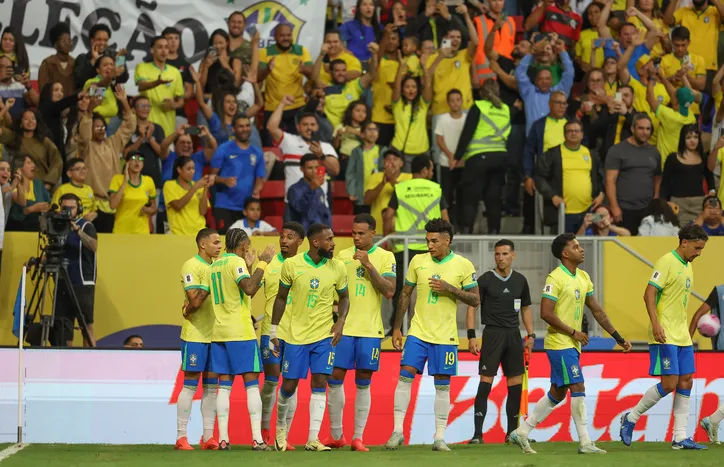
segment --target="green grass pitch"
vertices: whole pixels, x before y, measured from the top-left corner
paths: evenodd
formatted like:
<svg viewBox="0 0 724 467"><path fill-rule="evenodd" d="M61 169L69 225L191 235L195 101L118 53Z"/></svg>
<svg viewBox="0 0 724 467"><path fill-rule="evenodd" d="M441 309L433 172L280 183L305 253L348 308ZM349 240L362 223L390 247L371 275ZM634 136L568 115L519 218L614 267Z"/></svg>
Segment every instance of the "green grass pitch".
<svg viewBox="0 0 724 467"><path fill-rule="evenodd" d="M543 466L547 467L568 466L650 466L654 465L677 466L723 466L724 446L710 445L708 451L673 451L668 443L636 443L629 449L619 443L598 443L599 447L609 451L606 455L578 455L575 443L536 443L532 446L538 451L538 455L523 455L517 447L497 444L476 446L453 445L450 453L432 452L430 446L405 446L396 451L385 451L383 447L376 446L368 453L352 452L348 449L322 453L304 452L300 445L295 452L252 452L248 446L232 446L232 450L227 452L196 451L190 452L174 452L172 446L144 445L127 446L105 445L31 445L1 462L0 467L31 467L47 466L80 467L101 465L105 467L127 466L138 467L198 467L204 465L247 465L255 467L303 466L338 465L346 467L421 466L434 466L460 467L472 465L509 466Z"/></svg>

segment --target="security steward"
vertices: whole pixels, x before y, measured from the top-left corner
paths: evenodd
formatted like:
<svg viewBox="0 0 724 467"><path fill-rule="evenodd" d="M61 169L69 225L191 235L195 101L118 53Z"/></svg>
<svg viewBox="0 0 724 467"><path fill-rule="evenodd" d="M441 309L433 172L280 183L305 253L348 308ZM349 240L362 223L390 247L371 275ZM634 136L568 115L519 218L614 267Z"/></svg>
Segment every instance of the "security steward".
<svg viewBox="0 0 724 467"><path fill-rule="evenodd" d="M424 227L428 220L434 218L441 218L449 221L447 204L443 196L440 185L432 180L434 173L433 161L426 155L418 155L411 160L412 179L396 183L395 188L387 208L383 211L384 235L393 234L415 236L421 236L419 240L408 240L408 263L417 254L426 253L428 249L424 236L425 232ZM393 299L393 307L394 311L391 317L391 327L394 323L399 295L403 287L404 273L398 273L395 293ZM396 240L393 249L397 265L405 264L404 252L405 244L403 240Z"/></svg>
<svg viewBox="0 0 724 467"><path fill-rule="evenodd" d="M518 427L518 418L520 411L522 388L522 376L524 372L524 347L532 351L535 336L533 329L533 320L530 308L531 302L529 287L526 278L520 273L512 270L512 264L515 258L515 247L513 242L503 238L495 244L494 253L496 268L483 273L477 280L480 293L481 324L485 326L483 331L481 348L476 337L475 322L475 308L468 307L467 315L468 341L469 349L473 355L480 355L479 368L480 380L474 406L474 435L468 444L483 444L482 434L489 396L494 378L501 364L508 384L508 397L506 406L507 422L507 436ZM519 315L527 331L527 339L522 340L520 334Z"/></svg>
<svg viewBox="0 0 724 467"><path fill-rule="evenodd" d="M511 116L509 107L501 101L499 85L496 80L486 79L480 90L481 100L477 100L468 112L456 151L453 165L457 165L457 161L465 160L465 168L462 179L463 191L461 222L463 233L472 233L475 219L481 197L485 202L488 230L488 234L499 234L501 226L502 200L502 191L505 179L507 156L507 140L511 130Z"/></svg>

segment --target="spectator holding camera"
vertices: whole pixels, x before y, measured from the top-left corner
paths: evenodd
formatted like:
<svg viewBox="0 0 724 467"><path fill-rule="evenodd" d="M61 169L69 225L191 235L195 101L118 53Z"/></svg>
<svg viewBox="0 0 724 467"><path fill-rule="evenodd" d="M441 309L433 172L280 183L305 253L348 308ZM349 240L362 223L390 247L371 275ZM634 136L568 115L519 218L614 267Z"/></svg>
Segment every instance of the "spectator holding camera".
<svg viewBox="0 0 724 467"><path fill-rule="evenodd" d="M40 214L48 211L50 206L51 197L42 180L35 177L35 171L36 167L33 159L27 155L23 158L23 163L19 171L19 182L12 194L12 202L6 227L6 231L20 231L37 232L39 229L39 220Z"/></svg>
<svg viewBox="0 0 724 467"><path fill-rule="evenodd" d="M705 198L702 204L702 211L693 223L701 226L709 236L724 236L724 225L722 222L722 204L716 196L710 195Z"/></svg>
<svg viewBox="0 0 724 467"><path fill-rule="evenodd" d="M631 236L631 233L625 228L612 224L612 217L607 207L600 206L592 212L587 213L580 228L576 234L578 236Z"/></svg>
<svg viewBox="0 0 724 467"><path fill-rule="evenodd" d="M71 218L71 228L64 245L64 256L68 263L68 275L71 282L68 286L63 285L62 275L56 287L56 305L54 346L72 346L74 325L77 310L68 289L69 286L74 291L90 337L90 342L84 338L83 347L90 347L95 346L95 339L93 330L94 314L94 298L96 274L96 255L98 244L97 233L92 223L83 217L83 208L80 200L74 193L67 193L60 197L60 209L69 213Z"/></svg>
<svg viewBox="0 0 724 467"><path fill-rule="evenodd" d="M139 151L128 153L125 157L126 163L123 174L115 174L111 180L109 191L109 199L110 209L116 209L113 233L128 234L150 234L149 218L156 214L156 189L153 181L150 177L142 175L144 157Z"/></svg>
<svg viewBox="0 0 724 467"><path fill-rule="evenodd" d="M115 61L110 55L104 55L95 61L95 67L97 72L96 76L86 81L82 87L83 90L87 90L90 97L98 97L103 101L95 108L95 112L103 117L109 126L108 134L113 135L120 124L118 119L119 105L119 101L113 91L114 82L117 82L116 75Z"/></svg>
<svg viewBox="0 0 724 467"><path fill-rule="evenodd" d="M73 75L76 89L85 88L87 81L93 78L99 67L99 60L103 57L109 57L116 79L116 84L122 84L128 81L129 75L124 63L125 59L116 60L117 55L125 57L126 53L125 49L122 49L117 53L113 50L108 49L108 43L111 37L111 29L105 24L101 23L97 23L89 30L90 48L89 52L80 55L76 57Z"/></svg>

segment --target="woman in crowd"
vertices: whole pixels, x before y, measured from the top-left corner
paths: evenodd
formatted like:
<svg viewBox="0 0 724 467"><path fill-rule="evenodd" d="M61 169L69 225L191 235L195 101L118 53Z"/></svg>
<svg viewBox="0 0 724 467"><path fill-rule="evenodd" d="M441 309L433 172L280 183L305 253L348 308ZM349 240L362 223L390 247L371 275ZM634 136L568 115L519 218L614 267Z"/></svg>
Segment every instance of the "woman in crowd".
<svg viewBox="0 0 724 467"><path fill-rule="evenodd" d="M0 143L4 144L14 154L15 158L22 160L25 156L29 156L34 162L34 176L44 183L48 191L60 181L63 162L59 150L48 136L49 134L36 110L27 109L22 114L21 119L13 121L13 129L0 128Z"/></svg>
<svg viewBox="0 0 724 467"><path fill-rule="evenodd" d="M678 218L681 225L685 225L696 219L701 210L702 201L709 191L715 193L713 175L707 168L701 140L701 134L696 124L682 126L679 139L678 151L668 156L664 165L660 191L660 196L664 199L676 204L679 208ZM706 182L707 190L703 189Z"/></svg>
<svg viewBox="0 0 724 467"><path fill-rule="evenodd" d="M16 188L12 193L12 202L6 227L6 231L18 231L37 232L39 229L39 222L40 214L47 212L50 208L51 195L44 185L43 180L35 177L36 173L36 165L31 157L27 155L23 159L23 164L19 172L19 181Z"/></svg>
<svg viewBox="0 0 724 467"><path fill-rule="evenodd" d="M52 140L56 146L64 163L67 159L68 142L72 139L72 130L78 121L77 103L80 97L87 97L87 92L83 92L65 96L63 85L60 81L56 81L46 84L42 89L40 95L40 105L39 109L44 121L50 132Z"/></svg>
<svg viewBox="0 0 724 467"><path fill-rule="evenodd" d="M199 71L200 79L200 83L206 99L210 99L213 90L218 83L220 74L230 74L233 78L233 83L237 88L241 85L242 79L242 61L238 58L229 56L229 37L227 32L221 29L217 29L212 34L209 40L209 48L204 58L201 63Z"/></svg>
<svg viewBox="0 0 724 467"><path fill-rule="evenodd" d="M337 179L343 180L349 158L354 150L361 145L361 129L363 124L367 121L369 113L365 101L358 100L351 103L344 112L342 123L335 128L334 146L337 148L340 156L340 172Z"/></svg>
<svg viewBox="0 0 724 467"><path fill-rule="evenodd" d="M591 3L582 15L583 21L582 28L579 39L576 43L575 54L575 63L583 72L587 72L592 68L599 68L603 65L604 59L604 51L602 47L596 47L599 40L598 27L598 20L604 5L597 3Z"/></svg>
<svg viewBox="0 0 724 467"><path fill-rule="evenodd" d="M382 33L382 29L375 13L375 4L374 0L357 0L354 19L343 24L340 29L341 36L346 45L346 47L365 67L371 56L367 46L373 42L378 42Z"/></svg>
<svg viewBox="0 0 724 467"><path fill-rule="evenodd" d="M679 220L671 205L664 198L660 197L651 201L648 207L650 214L643 218L639 228L639 236L677 236L679 229Z"/></svg>
<svg viewBox="0 0 724 467"><path fill-rule="evenodd" d="M113 233L128 234L150 234L150 219L156 212L156 189L152 178L141 174L145 160L139 151L127 153L125 158L126 162L123 174L115 174L111 180L109 191L110 197L110 208L116 210Z"/></svg>
<svg viewBox="0 0 724 467"><path fill-rule="evenodd" d="M116 118L119 112L119 105L114 92L113 85L113 81L116 76L115 58L108 54L102 56L96 61L95 66L97 74L96 77L87 80L83 89L88 91L91 97L101 97L101 104L93 110L94 112L103 117L108 125L108 134L113 135L120 124L120 119Z"/></svg>
<svg viewBox="0 0 724 467"><path fill-rule="evenodd" d="M627 0L627 8L626 13L628 22L636 26L640 34L645 35L652 25L660 32L668 37L671 30L664 20L659 0ZM653 47L650 54L651 58L657 58L663 56L666 52L659 41Z"/></svg>
<svg viewBox="0 0 724 467"><path fill-rule="evenodd" d="M581 236L631 236L631 233L625 228L612 224L612 217L607 207L603 206L599 206L593 213L586 214L582 225L576 235Z"/></svg>
<svg viewBox="0 0 724 467"><path fill-rule="evenodd" d="M410 163L415 156L428 153L429 145L427 131L427 113L433 97L432 82L433 71L424 68L422 90L420 90L421 84L417 79L407 75L408 69L406 62L400 62L393 89L392 98L392 107L395 124L395 131L392 146L403 154L404 160L403 172L410 172Z"/></svg>
<svg viewBox="0 0 724 467"><path fill-rule="evenodd" d="M13 74L29 73L30 69L28 54L21 36L16 35L12 27L8 26L3 30L0 40L0 56L6 56L10 58L16 68L16 72Z"/></svg>
<svg viewBox="0 0 724 467"><path fill-rule="evenodd" d="M215 175L206 175L194 183L195 163L190 157L182 156L175 160L173 178L165 183L163 189L163 195L167 206L168 220L171 233L177 235L194 236L207 225L205 217L210 206L209 199L209 189L215 182Z"/></svg>

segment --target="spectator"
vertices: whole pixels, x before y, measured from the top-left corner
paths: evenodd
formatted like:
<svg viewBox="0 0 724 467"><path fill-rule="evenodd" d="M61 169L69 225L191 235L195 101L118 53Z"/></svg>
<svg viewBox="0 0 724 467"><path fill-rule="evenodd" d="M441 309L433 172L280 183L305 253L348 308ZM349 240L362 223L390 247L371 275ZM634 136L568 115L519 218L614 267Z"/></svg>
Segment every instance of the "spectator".
<svg viewBox="0 0 724 467"><path fill-rule="evenodd" d="M109 192L109 202L111 209L115 209L115 220L112 233L121 234L150 234L150 219L156 212L156 189L152 178L142 174L144 159L139 151L126 153L125 158L126 163L123 173L114 175L110 183Z"/></svg>
<svg viewBox="0 0 724 467"><path fill-rule="evenodd" d="M579 236L600 236L604 237L615 236L630 236L631 234L627 229L615 225L611 223L612 219L610 212L605 206L599 206L592 212L586 213L581 226L576 235Z"/></svg>
<svg viewBox="0 0 724 467"><path fill-rule="evenodd" d="M317 166L318 170L319 184L326 196L328 192L328 185L325 181L327 173L334 178L340 173L340 166L337 153L330 144L316 139L316 134L319 127L315 114L303 112L298 117L298 122L296 128L298 134L292 134L282 130L281 126L286 107L293 105L294 96L284 96L278 104L276 109L267 121L267 129L274 145L280 148L283 156L285 175L285 193L289 191L290 187L304 176L298 163L305 154L312 153L321 161Z"/></svg>
<svg viewBox="0 0 724 467"><path fill-rule="evenodd" d="M306 104L303 88L303 77L311 78L313 64L308 51L304 46L292 43L292 29L290 25L285 23L280 23L274 30L275 44L269 46L262 50L260 56L260 67L258 75L258 84L265 80L266 92L264 121L269 122L272 113L276 111L285 95L291 95L293 99L284 111L277 125L281 130L290 133L295 131L295 118L298 109Z"/></svg>
<svg viewBox="0 0 724 467"><path fill-rule="evenodd" d="M489 8L480 15L475 17L473 27L468 26L471 38L474 30L477 37L477 43L474 53L474 61L475 65L474 78L481 85L486 79L495 77L496 73L492 68L488 50L494 51L499 56L512 60L515 47L516 29L515 22L504 12L505 6L505 0L492 0L487 3ZM489 50L487 43L489 37L491 44Z"/></svg>
<svg viewBox="0 0 724 467"><path fill-rule="evenodd" d="M639 35L644 36L650 31L658 31L668 36L670 31L664 19L664 15L659 2L655 0L635 0L635 7L629 7L626 9L627 21L638 29ZM664 49L662 45L662 41L658 41L651 49L650 56L657 58L662 57L665 53Z"/></svg>
<svg viewBox="0 0 724 467"><path fill-rule="evenodd" d="M465 27L458 18L454 17L449 11L445 2L439 2L435 0L426 0L420 3L420 12L415 19L410 22L406 27L405 32L405 37L417 36L421 41L431 40L435 48L440 48L442 44L442 38L446 37L448 29L455 28L461 31L465 31Z"/></svg>
<svg viewBox="0 0 724 467"><path fill-rule="evenodd" d="M719 133L719 138L711 138L715 140L714 145L708 156L707 165L708 170L713 173L722 173L722 167L724 167L724 144L724 133ZM719 182L719 187L718 196L721 202L724 203L724 185L720 177Z"/></svg>
<svg viewBox="0 0 724 467"><path fill-rule="evenodd" d="M715 193L714 186L714 179L706 164L703 154L703 148L701 140L701 134L696 125L686 125L681 129L677 153L669 155L664 164L660 196L678 205L679 209L678 217L681 224L685 225L696 219L700 212L700 207L707 192L703 189L704 185L711 188L710 193Z"/></svg>
<svg viewBox="0 0 724 467"><path fill-rule="evenodd" d="M724 5L718 0L693 0L691 6L680 6L681 0L670 0L664 14L664 21L670 26L679 25L687 27L693 34L692 52L704 58L706 68L709 75L707 81L711 83L711 78L718 68L717 47L711 46L718 43L720 27L722 23L721 19L724 14Z"/></svg>
<svg viewBox="0 0 724 467"><path fill-rule="evenodd" d="M162 36L157 36L151 40L151 53L154 61L147 63L141 63L136 66L134 79L139 89L140 95L148 98L151 108L147 119L163 128L164 135L174 133L176 126L176 111L184 108L184 88L183 79L178 69L166 63L168 51L168 41ZM160 176L160 163L153 169L157 168Z"/></svg>
<svg viewBox="0 0 724 467"><path fill-rule="evenodd" d="M251 124L248 117L239 114L233 118L233 128L235 139L220 144L211 161L211 174L216 175L216 198L213 212L217 222L217 226L220 233L225 233L231 224L242 218L244 202L248 197L259 198L266 173L262 149L250 144Z"/></svg>
<svg viewBox="0 0 724 467"><path fill-rule="evenodd" d="M534 56L530 54L523 57L515 72L519 90L525 106L526 120L526 133L530 134L532 125L548 113L547 106L554 92L561 91L566 98L572 87L574 75L573 65L567 53L563 42L559 39L554 48L564 67L562 78L558 84L553 85L551 71L544 69L540 70L535 77L535 85L531 82L528 76L528 69ZM549 47L548 43L544 40L537 43L533 48L534 55L542 48Z"/></svg>
<svg viewBox="0 0 724 467"><path fill-rule="evenodd" d="M261 218L261 201L256 198L247 198L244 203L244 219L239 220L232 224L230 229L237 228L244 230L248 236L278 236L279 234L275 228L263 220Z"/></svg>
<svg viewBox="0 0 724 467"><path fill-rule="evenodd" d="M158 191L160 191L163 185L161 178L161 168L166 155L161 148L161 144L165 138L165 129L151 121L149 117L153 114L152 106L147 96L139 95L133 101L133 110L137 119L137 127L129 142L123 150L124 157L130 152L140 152L144 159L143 170L142 174L151 177Z"/></svg>
<svg viewBox="0 0 724 467"><path fill-rule="evenodd" d="M229 17L227 21L228 33L228 45L229 55L240 60L242 65L249 65L251 62L253 48L258 47L258 40L247 41L244 37L244 32L246 24L246 19L243 13L239 11L234 11Z"/></svg>
<svg viewBox="0 0 724 467"><path fill-rule="evenodd" d="M223 29L217 29L211 35L209 42L209 47L205 56L201 63L199 71L201 84L206 99L210 98L213 90L218 86L222 79L221 76L225 74L229 81L236 87L240 86L242 78L242 59L230 56L229 47L229 36Z"/></svg>
<svg viewBox="0 0 724 467"><path fill-rule="evenodd" d="M408 21L407 6L407 0L387 0L387 7L381 6L380 19L383 24L392 24L400 33L400 35L403 39L405 35L405 30Z"/></svg>
<svg viewBox="0 0 724 467"><path fill-rule="evenodd" d="M435 128L435 137L439 150L435 161L439 169L438 176L442 189L443 197L453 205L460 206L463 200L461 186L464 161L455 162L455 155L466 120L466 112L462 110L463 99L462 94L458 89L453 89L447 92L447 102L451 112L441 115ZM458 217L451 213L451 221L454 225Z"/></svg>
<svg viewBox="0 0 724 467"><path fill-rule="evenodd" d="M9 114L12 120L19 120L26 108L30 107L37 106L39 102L39 97L36 91L34 90L30 81L29 73L25 73L17 76L18 81L14 75L12 60L6 56L0 56L0 98L5 101L12 99L12 105L9 105Z"/></svg>
<svg viewBox="0 0 724 467"><path fill-rule="evenodd" d="M50 208L50 204L51 197L42 180L35 177L35 172L36 166L32 158L26 155L23 159L17 159L18 161L22 160L22 165L18 174L19 180L16 188L12 193L12 204L9 212L9 216L6 224L5 231L16 231L37 232L39 229L39 218L41 213L47 212Z"/></svg>
<svg viewBox="0 0 724 467"><path fill-rule="evenodd" d="M663 56L659 65L663 75L677 89L684 86L683 76L686 75L690 84L695 90L704 91L707 81L705 60L700 56L689 52L690 40L690 32L685 26L680 26L673 29L671 33L672 52ZM698 104L692 103L689 110L696 116L700 115L700 110Z"/></svg>
<svg viewBox="0 0 724 467"><path fill-rule="evenodd" d="M163 30L161 35L167 40L168 46L168 51L166 61L167 64L178 69L182 76L184 91L184 103L194 98L194 81L190 71L190 65L184 56L179 53L181 49L181 36L179 30L173 27L168 27ZM185 109L182 107L177 109L176 114L176 125L177 127L188 123L188 119L185 113Z"/></svg>
<svg viewBox="0 0 724 467"><path fill-rule="evenodd" d="M61 209L69 210L71 221L71 229L66 238L63 248L70 284L64 285L64 275L60 275L56 284L55 334L53 346L72 346L74 325L78 306L83 317L90 340L83 339L83 347L95 347L95 339L93 326L94 320L94 305L96 273L96 255L98 244L97 233L91 221L81 217L83 210L81 201L75 194L67 193L59 198ZM68 291L73 290L77 302L76 303Z"/></svg>
<svg viewBox="0 0 724 467"><path fill-rule="evenodd" d="M565 206L565 224L564 228L566 233L575 233L579 231L587 214L599 207L604 202L604 195L600 180L600 170L598 158L582 145L583 127L579 121L571 120L564 125L565 142L547 151L537 161L535 177L536 186L546 202L544 209L544 224L552 225L558 222L558 211L562 201Z"/></svg>
<svg viewBox="0 0 724 467"><path fill-rule="evenodd" d="M200 74L195 72L192 67L191 72L196 86L196 100L199 106L199 112L205 119L208 123L210 130L217 142L222 143L233 139L232 120L234 116L238 113L238 103L234 94L228 91L223 91L218 94L218 99L212 100L212 107L208 104L202 91L203 87L200 81ZM201 124L202 118L197 120Z"/></svg>
<svg viewBox="0 0 724 467"><path fill-rule="evenodd" d="M384 212L387 208L397 183L412 179L412 174L408 173L400 173L404 164L404 160L401 154L393 148L389 148L382 152L383 162L383 171L371 174L365 186L364 204L370 206L370 213L375 219L378 225L382 225Z"/></svg>
<svg viewBox="0 0 724 467"><path fill-rule="evenodd" d="M3 204L4 216L3 221L6 226L12 200L12 194L19 184L21 177L21 169L17 168L14 175L11 171L11 166L9 162L4 160L0 160L0 204Z"/></svg>
<svg viewBox="0 0 724 467"><path fill-rule="evenodd" d="M578 97L569 99L568 114L573 115L580 121L583 126L583 133L587 138L588 147L593 150L598 147L598 140L604 136L606 127L602 118L608 115L605 111L606 105L614 100L608 97L604 88L605 82L603 71L598 68L589 68L588 72L584 75L583 82L585 87L582 94Z"/></svg>
<svg viewBox="0 0 724 467"><path fill-rule="evenodd" d="M377 71L377 59L378 45L374 42L369 45L370 51L374 54L370 64L370 71L360 78L355 77L350 79L346 63L340 59L335 59L330 62L331 81L325 81L319 76L328 43L324 43L320 54L315 63L312 76L319 88L324 88L325 98L324 112L336 131L338 126L342 124L343 116L352 101L357 101L370 86L375 78Z"/></svg>
<svg viewBox="0 0 724 467"><path fill-rule="evenodd" d="M370 43L377 42L381 38L382 32L382 28L375 13L375 0L358 0L355 9L354 19L343 24L340 29L340 33L347 48L356 58L366 66L368 61L377 54L370 51L368 47Z"/></svg>
<svg viewBox="0 0 724 467"><path fill-rule="evenodd" d="M97 232L102 233L112 233L115 218L113 210L110 206L108 192L113 175L121 174L120 155L123 148L130 139L136 127L136 116L131 110L127 100L125 91L121 85L116 85L116 96L123 105L124 109L124 120L119 130L112 137L107 137L105 120L99 115L93 113L94 109L101 103L98 97L91 99L87 112L82 114L79 126L79 133L78 154L85 162L88 169L88 183L93 189L98 208L98 216L94 222Z"/></svg>
<svg viewBox="0 0 724 467"><path fill-rule="evenodd" d="M305 230L312 224L321 223L327 225L331 225L331 213L327 203L326 195L324 191L321 187L321 182L318 173L320 162L318 158L315 154L308 153L301 158L300 165L304 177L289 187L287 199L288 201L289 217L291 221L298 222L304 226Z"/></svg>
<svg viewBox="0 0 724 467"><path fill-rule="evenodd" d="M51 205L61 205L61 198L67 194L72 194L80 201L82 209L82 217L86 220L90 222L94 221L97 216L97 209L95 197L93 193L93 188L85 183L88 171L84 161L79 158L71 158L66 163L66 175L69 181L59 186L53 194Z"/></svg>
<svg viewBox="0 0 724 467"><path fill-rule="evenodd" d="M58 150L62 161L68 161L68 149L71 149L73 145L69 143L72 130L78 119L78 114L77 107L79 99L88 97L88 93L84 91L66 96L63 85L60 81L50 81L41 89L39 110L43 121L49 130L52 141Z"/></svg>
<svg viewBox="0 0 724 467"><path fill-rule="evenodd" d="M544 3L535 8L531 14L525 19L524 26L527 31L531 31L538 26L541 33L556 33L569 49L575 50L575 46L580 37L583 21L580 15L571 9L570 4L570 0L546 0Z"/></svg>
<svg viewBox="0 0 724 467"><path fill-rule="evenodd" d="M173 179L166 182L163 186L163 197L167 206L168 221L170 232L175 235L194 236L202 229L206 227L206 218L207 211L210 206L209 197L209 187L215 183L215 175L207 175L195 181L194 179L196 172L194 161L188 156L176 157L173 168L174 172Z"/></svg>
<svg viewBox="0 0 724 467"><path fill-rule="evenodd" d="M364 101L360 100L350 103L345 112L341 123L335 129L334 145L337 150L340 157L340 174L338 178L343 180L346 172L347 165L352 152L362 144L361 137L361 125L367 121L368 110Z"/></svg>
<svg viewBox="0 0 724 467"><path fill-rule="evenodd" d="M481 198L484 198L489 234L496 234L500 233L502 208L501 204L507 154L506 149L507 139L510 132L510 109L502 102L497 81L488 78L480 89L481 100L477 100L466 116L464 127L454 155L455 159L451 165L453 169L458 161L464 160L465 164L462 181L464 196L461 201L461 223L464 233L472 233Z"/></svg>
<svg viewBox="0 0 724 467"><path fill-rule="evenodd" d="M420 42L418 38L414 36L406 37L402 42L402 50L401 48L402 57L401 61L406 63L408 68L408 72L410 76L417 78L421 77L423 72L420 60L422 55L421 51ZM434 52L434 48L430 55L424 55L428 58Z"/></svg>
<svg viewBox="0 0 724 467"><path fill-rule="evenodd" d="M429 149L429 144L427 134L427 113L433 97L432 82L434 70L424 70L422 89L418 79L405 75L408 69L406 63L402 62L399 66L392 93L392 109L395 122L395 131L392 146L403 155L405 163L403 167L403 172L410 172L412 159L418 155L426 155Z"/></svg>
<svg viewBox="0 0 724 467"><path fill-rule="evenodd" d="M724 236L724 225L722 222L722 205L716 196L710 195L705 198L702 204L702 211L693 222L695 224L700 225L709 236Z"/></svg>
<svg viewBox="0 0 724 467"><path fill-rule="evenodd" d="M587 72L592 68L602 68L604 61L603 40L599 38L598 27L598 21L603 8L603 4L596 2L591 2L582 15L582 29L575 48L575 63L580 67L582 71Z"/></svg>
<svg viewBox="0 0 724 467"><path fill-rule="evenodd" d="M700 101L701 95L688 87L683 87L676 90L661 73L661 69L659 67L659 78L666 88L670 96L672 108L662 105L655 96L654 89L654 83L650 78L647 87L647 99L652 110L658 118L661 126L657 141L657 148L662 158L662 164L668 155L677 151L681 129L686 125L696 124L696 118L689 108L695 101Z"/></svg>
<svg viewBox="0 0 724 467"><path fill-rule="evenodd" d="M651 134L652 124L649 118L643 114L637 114L633 119L632 136L612 147L608 153L605 164L606 184L606 195L610 204L614 222L618 223L630 231L632 235L636 235L641 221L648 213L648 207L651 200L659 197L659 191L661 180L661 158L656 149L647 142Z"/></svg>
<svg viewBox="0 0 724 467"><path fill-rule="evenodd" d="M383 154L386 148L381 147L376 144L378 139L379 131L376 123L367 121L362 124L360 130L361 144L352 151L345 173L346 190L349 195L350 200L354 202L354 214L369 213L370 211L369 205L365 204L365 189L371 176L379 171L381 164L380 155Z"/></svg>
<svg viewBox="0 0 724 467"><path fill-rule="evenodd" d="M672 208L671 203L667 203L663 198L656 198L649 203L648 210L648 215L642 219L640 226L638 230L638 235L643 236L677 236L680 227L679 221L676 214Z"/></svg>
<svg viewBox="0 0 724 467"><path fill-rule="evenodd" d="M124 340L123 347L130 349L144 349L144 343L143 338L139 335L130 335Z"/></svg>
<svg viewBox="0 0 724 467"><path fill-rule="evenodd" d="M338 31L334 30L325 32L323 50L326 49L319 59L325 64L320 68L319 75L319 80L326 85L340 82L339 78L333 77L332 63L342 61L346 66L345 77L345 81L352 81L358 78L362 75L362 69L360 61L351 53L345 49Z"/></svg>
<svg viewBox="0 0 724 467"><path fill-rule="evenodd" d="M47 190L51 189L59 182L63 163L60 153L51 139L47 137L49 133L36 111L28 109L23 112L21 118L13 122L13 129L0 128L0 143L6 145L6 149L11 149L15 158L21 160L28 156L34 161L35 165L34 173L36 178L45 183Z"/></svg>
<svg viewBox="0 0 724 467"><path fill-rule="evenodd" d="M30 64L28 54L24 43L21 36L16 35L15 31L11 26L7 26L2 32L0 39L0 57L8 57L16 68L19 73L15 74L29 74L30 68Z"/></svg>
<svg viewBox="0 0 724 467"><path fill-rule="evenodd" d="M379 136L378 143L383 146L389 146L394 136L395 126L391 103L392 99L392 91L399 65L399 58L400 34L392 24L387 24L377 52L379 64L376 75L371 87L373 98L371 113L371 120L376 123L379 129Z"/></svg>
<svg viewBox="0 0 724 467"><path fill-rule="evenodd" d="M117 82L115 62L111 56L103 55L94 63L96 64L97 76L86 81L81 88L88 91L90 97L101 97L102 103L95 110L96 113L104 118L108 128L108 135L114 134L119 125L117 116L119 112L119 104L114 91L114 81Z"/></svg>
<svg viewBox="0 0 724 467"><path fill-rule="evenodd" d="M98 61L104 57L109 57L112 63L111 67L114 71L113 75L116 79L114 84L123 84L127 82L129 77L125 64L116 68L116 55L126 56L126 50L122 49L117 53L113 50L107 50L108 42L111 37L111 30L105 23L97 23L90 28L88 35L90 40L90 50L86 54L82 54L76 57L73 75L76 89L83 89L88 81L94 78L98 73L99 65Z"/></svg>
<svg viewBox="0 0 724 467"><path fill-rule="evenodd" d="M604 84L604 89L606 96L613 98L621 85L618 78L618 57L606 57L603 64Z"/></svg>
<svg viewBox="0 0 724 467"><path fill-rule="evenodd" d="M75 63L75 59L69 55L73 47L70 31L70 26L64 22L59 22L49 30L49 38L56 50L56 54L49 56L42 61L38 73L38 86L40 90L44 89L47 84L56 83L56 82L61 84L64 95L69 96L74 94L76 89L73 77Z"/></svg>

